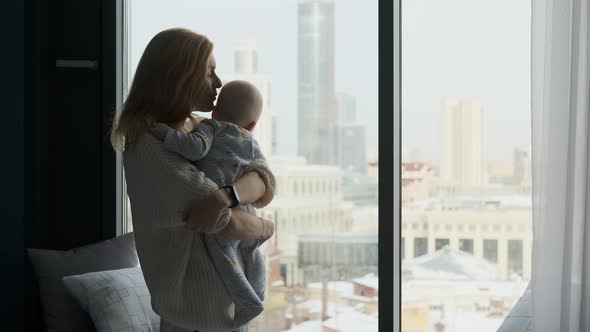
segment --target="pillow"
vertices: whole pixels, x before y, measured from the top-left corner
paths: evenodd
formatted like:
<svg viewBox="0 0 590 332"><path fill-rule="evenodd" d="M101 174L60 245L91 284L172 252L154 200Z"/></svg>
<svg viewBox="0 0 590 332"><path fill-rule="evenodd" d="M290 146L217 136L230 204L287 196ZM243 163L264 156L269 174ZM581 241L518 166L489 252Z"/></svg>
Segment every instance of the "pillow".
<svg viewBox="0 0 590 332"><path fill-rule="evenodd" d="M126 268L137 266L138 262L133 233L128 233L112 239L66 251L33 249L27 249L29 258L33 267L40 290L44 316L45 326L49 332L75 332L96 331L89 316L66 290L61 279L66 276L98 271Z"/></svg>
<svg viewBox="0 0 590 332"><path fill-rule="evenodd" d="M152 309L150 295L144 279L142 271L139 267L107 271L95 272L74 276L64 277L63 282L68 290L77 300L81 307L89 313L98 332L109 331L159 331L160 318Z"/></svg>

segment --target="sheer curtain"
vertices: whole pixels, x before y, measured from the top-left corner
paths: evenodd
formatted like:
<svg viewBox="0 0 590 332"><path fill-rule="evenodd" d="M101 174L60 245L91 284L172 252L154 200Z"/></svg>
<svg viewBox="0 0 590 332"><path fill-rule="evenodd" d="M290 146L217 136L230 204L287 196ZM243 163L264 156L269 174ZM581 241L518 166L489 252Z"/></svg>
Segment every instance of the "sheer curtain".
<svg viewBox="0 0 590 332"><path fill-rule="evenodd" d="M590 9L588 0L532 0L532 68L533 182L533 214L534 232L532 289L533 311L533 324L536 331L590 331L590 167L589 94L590 86L589 23Z"/></svg>

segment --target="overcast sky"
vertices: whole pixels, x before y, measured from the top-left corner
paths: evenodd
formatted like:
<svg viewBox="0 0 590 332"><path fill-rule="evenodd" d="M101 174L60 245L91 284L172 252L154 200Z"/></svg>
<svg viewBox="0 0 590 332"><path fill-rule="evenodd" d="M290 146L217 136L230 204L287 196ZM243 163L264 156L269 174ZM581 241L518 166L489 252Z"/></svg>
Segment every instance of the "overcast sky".
<svg viewBox="0 0 590 332"><path fill-rule="evenodd" d="M403 0L402 55L403 77L402 81L403 143L409 148L418 149L423 159L438 159L440 147L440 103L444 96L460 97L464 96L481 98L484 105L486 155L493 160L510 160L513 147L530 145L530 52L530 1L517 0ZM270 76L272 81L271 94L273 112L278 115L278 143L281 154L292 154L296 153L297 91L297 0L217 0L213 1L179 0L132 0L131 5L131 64L134 68L146 44L153 35L166 28L180 26L205 34L214 41L219 74L232 73L234 45L241 39L256 39L259 51L259 70ZM378 25L377 0L336 0L336 89L357 96L357 112L359 120L367 126L369 153L376 154L377 134Z"/></svg>
<svg viewBox="0 0 590 332"><path fill-rule="evenodd" d="M530 0L412 0L402 2L402 123L403 143L410 149L418 148L422 157L426 159L438 159L440 155L440 125L441 103L443 96L481 98L484 110L484 150L488 160L511 160L514 146L530 146Z"/></svg>

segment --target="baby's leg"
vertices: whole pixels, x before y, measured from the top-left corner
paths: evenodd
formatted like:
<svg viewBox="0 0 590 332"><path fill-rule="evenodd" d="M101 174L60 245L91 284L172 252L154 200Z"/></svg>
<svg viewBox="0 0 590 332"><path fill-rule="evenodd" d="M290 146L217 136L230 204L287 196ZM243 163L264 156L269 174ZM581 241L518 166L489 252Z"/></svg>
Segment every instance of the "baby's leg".
<svg viewBox="0 0 590 332"><path fill-rule="evenodd" d="M239 263L238 255L240 254L237 248L239 241L226 239L213 234L204 234L205 242L207 249L216 269L235 305L234 328L237 328L247 323L260 314L263 310L263 305L258 295L254 290L247 279Z"/></svg>
<svg viewBox="0 0 590 332"><path fill-rule="evenodd" d="M238 245L238 252L241 254L244 261L246 276L250 284L262 302L265 296L266 274L266 271L264 259L262 252L258 248L260 243L256 240L247 241L243 240Z"/></svg>

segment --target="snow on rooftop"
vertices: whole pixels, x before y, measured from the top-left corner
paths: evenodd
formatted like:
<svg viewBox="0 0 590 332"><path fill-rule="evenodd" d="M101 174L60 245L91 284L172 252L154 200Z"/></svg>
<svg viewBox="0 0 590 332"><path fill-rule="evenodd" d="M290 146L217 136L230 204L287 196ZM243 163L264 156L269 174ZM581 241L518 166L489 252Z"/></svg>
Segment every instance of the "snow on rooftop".
<svg viewBox="0 0 590 332"><path fill-rule="evenodd" d="M512 301L516 301L525 290L529 282L525 280L515 281L479 281L471 280L467 281L463 280L459 281L455 280L405 280L402 284L402 301L407 304L412 304L428 302L434 298L441 298L448 297L459 298L488 299L492 297L503 299L508 302Z"/></svg>
<svg viewBox="0 0 590 332"><path fill-rule="evenodd" d="M329 281L328 284L328 290L336 293L342 296L349 296L354 295L354 288L352 282L342 281ZM314 283L310 283L306 286L309 288L322 290L322 282L316 282Z"/></svg>
<svg viewBox="0 0 590 332"><path fill-rule="evenodd" d="M322 304L321 300L309 300L302 303L296 305L296 308L301 309L307 309L311 313L322 313ZM346 312L350 311L354 311L354 308L346 305L335 303L328 303L327 308L327 313L329 316L333 316L338 313Z"/></svg>
<svg viewBox="0 0 590 332"><path fill-rule="evenodd" d="M426 198L413 202L412 205L417 208L426 209L442 209L447 207L451 207L464 210L487 208L510 209L532 208L532 196L528 194L500 193L464 193L449 197L434 197Z"/></svg>
<svg viewBox="0 0 590 332"><path fill-rule="evenodd" d="M286 332L315 332L322 331L322 322L319 320L309 320L311 321L306 321L299 324L291 327L290 329L285 331Z"/></svg>
<svg viewBox="0 0 590 332"><path fill-rule="evenodd" d="M354 286L352 282L344 281L329 281L328 284L328 290L338 295L343 298L360 302L369 303L378 301L376 297L368 297L354 294ZM307 285L308 288L320 290L322 289L322 285L321 281L316 283L311 283Z"/></svg>
<svg viewBox="0 0 590 332"><path fill-rule="evenodd" d="M375 274L371 273L362 277L353 279L353 282L370 288L377 289L378 289L378 278Z"/></svg>
<svg viewBox="0 0 590 332"><path fill-rule="evenodd" d="M341 332L357 332L361 331L366 332L378 332L378 318L354 311L338 314L338 315L323 322L322 326Z"/></svg>
<svg viewBox="0 0 590 332"><path fill-rule="evenodd" d="M404 279L409 280L493 280L497 279L498 273L496 265L485 260L474 256L468 253L446 247L433 253L424 255L410 260L405 260L402 264L402 275Z"/></svg>
<svg viewBox="0 0 590 332"><path fill-rule="evenodd" d="M429 323L429 327L428 332L435 332L435 324L440 321L445 325L445 331L462 332L471 332L475 331L482 332L496 332L506 317L489 317L486 312L465 311L461 310L453 311L446 311L443 316L440 310L431 310L428 315Z"/></svg>

